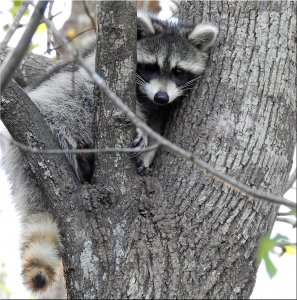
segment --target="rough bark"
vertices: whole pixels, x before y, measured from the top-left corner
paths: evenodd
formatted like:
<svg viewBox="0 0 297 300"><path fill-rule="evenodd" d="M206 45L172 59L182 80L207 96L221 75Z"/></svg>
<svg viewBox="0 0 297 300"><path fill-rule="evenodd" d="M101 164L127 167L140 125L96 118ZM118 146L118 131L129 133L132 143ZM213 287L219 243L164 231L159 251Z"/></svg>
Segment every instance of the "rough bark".
<svg viewBox="0 0 297 300"><path fill-rule="evenodd" d="M129 297L134 298L248 298L252 291L258 266L256 260L256 249L260 239L270 232L276 216L277 206L248 199L241 194L233 191L203 174L181 159L161 151L156 160L154 177L143 179L141 184L135 176L128 176L129 160L102 158L96 184L110 187L114 205L108 210L107 249L109 264L106 270L110 288L102 296L113 298ZM294 3L250 2L201 2L183 2L182 13L184 20L197 15L197 21L212 21L220 27L219 41L211 56L208 70L188 101L183 102L171 116L167 129L167 135L170 140L190 150L217 168L251 186L281 195L291 167L295 138L295 55L294 40L295 26ZM100 128L100 142L115 146L125 132L125 128L114 137L114 128L120 128L105 110L100 115L100 124L108 124ZM109 69L104 65L101 70Z"/></svg>
<svg viewBox="0 0 297 300"><path fill-rule="evenodd" d="M63 238L65 270L69 298L215 298L219 299L248 298L253 290L257 268L255 253L260 239L270 231L276 216L277 206L249 199L200 172L189 163L164 151L159 151L156 159L153 177L144 178L137 176L134 165L126 154L97 155L94 182L81 186L73 180L70 169L55 171L54 164L59 165L58 157L52 157L50 162L44 158L44 164L52 169L53 178L44 177L38 170L36 177L48 198L50 211L57 217ZM219 40L211 55L207 72L194 90L190 98L180 104L170 117L165 135L172 141L191 151L220 170L251 186L281 195L285 186L291 166L295 140L296 54L294 38L296 34L295 2L242 2L218 2L194 1L182 2L181 15L183 19L197 22L209 20L220 27ZM136 32L135 19L135 3L128 1L111 2L100 2L97 69L129 106L133 108L135 99L135 85L134 81ZM97 147L129 147L132 136L132 127L105 97L96 92L96 103L94 121L96 129L94 134ZM34 140L52 146L38 130L32 132ZM32 170L38 167L38 159L29 156L28 160ZM67 184L63 180L69 173L71 188L67 190ZM27 108L28 122L35 111ZM11 117L12 134L17 123ZM25 135L16 128L15 136ZM14 110L11 105L6 111L7 115ZM56 187L60 188L59 193L55 193Z"/></svg>
<svg viewBox="0 0 297 300"><path fill-rule="evenodd" d="M24 88L33 83L37 81L49 71L55 64L51 59L43 56L30 53L28 53L23 59L22 63L18 67L13 76L14 80L23 88ZM0 53L0 65L2 64L6 57L10 55L9 53L9 49L5 49L1 48Z"/></svg>

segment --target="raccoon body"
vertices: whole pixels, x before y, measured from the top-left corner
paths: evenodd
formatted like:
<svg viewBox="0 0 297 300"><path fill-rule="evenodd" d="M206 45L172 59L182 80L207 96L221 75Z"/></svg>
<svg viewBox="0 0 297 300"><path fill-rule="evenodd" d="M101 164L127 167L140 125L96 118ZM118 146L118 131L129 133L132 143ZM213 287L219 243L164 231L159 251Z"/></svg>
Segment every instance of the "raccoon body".
<svg viewBox="0 0 297 300"><path fill-rule="evenodd" d="M205 68L207 57L207 51L214 43L217 32L215 27L208 25L201 25L193 27L165 22L153 18L139 11L137 21L137 91L136 112L137 116L147 123L154 129L161 132L168 114L171 103L184 96ZM47 207L40 207L40 203L48 202L38 200L45 198L34 180L34 176L29 176L30 170L26 167L25 158L17 147L2 143L1 148L3 155L3 163L12 184L13 199L21 216L22 225L22 257L23 277L26 284L33 292L41 292L45 291L56 282L61 280L61 245L58 227L53 218L46 213ZM53 132L58 138L62 149L89 148L93 146L92 138L93 98L93 84L88 74L80 67L76 66L73 70L70 65L54 71L46 79L27 91L29 96L39 109ZM93 170L93 155L80 155L68 154L67 158L81 182L90 182ZM137 153L135 157L138 167L137 172L141 175L148 175L151 171L150 167L155 155L155 150L147 153ZM136 149L147 147L151 142L146 134L137 128L136 135L132 146ZM84 59L86 64L93 69L95 68L95 49L88 51Z"/></svg>
<svg viewBox="0 0 297 300"><path fill-rule="evenodd" d="M2 156L1 161L5 169L12 187L12 196L16 209L21 217L21 247L22 273L25 285L34 293L42 293L46 291L52 286L57 286L61 281L62 266L61 261L61 245L58 227L53 217L46 213L47 209L45 200L39 201L45 197L35 181L26 164L25 158L19 148L0 141ZM92 129L93 83L88 74L81 68L76 67L74 73L70 65L59 70L53 69L51 74L46 80L28 88L26 92L39 109L52 131L58 139L62 149L88 148L92 147ZM67 157L75 173L82 183L90 180L93 172L93 154L81 155L69 154ZM94 69L95 61L94 51L84 58L86 64ZM3 133L8 135L7 129L3 129ZM41 208L41 203L45 204Z"/></svg>
<svg viewBox="0 0 297 300"><path fill-rule="evenodd" d="M142 12L138 12L137 51L137 94L136 115L161 134L164 127L171 104L176 100L186 96L197 80L205 70L208 56L207 51L215 42L218 30L214 26L201 24L193 27L181 24L164 21L149 16ZM151 171L150 166L154 158L156 151L147 152L134 154L138 168L137 171L140 175L150 175ZM138 149L142 149L148 146L151 142L147 136L142 130L138 128L131 147Z"/></svg>

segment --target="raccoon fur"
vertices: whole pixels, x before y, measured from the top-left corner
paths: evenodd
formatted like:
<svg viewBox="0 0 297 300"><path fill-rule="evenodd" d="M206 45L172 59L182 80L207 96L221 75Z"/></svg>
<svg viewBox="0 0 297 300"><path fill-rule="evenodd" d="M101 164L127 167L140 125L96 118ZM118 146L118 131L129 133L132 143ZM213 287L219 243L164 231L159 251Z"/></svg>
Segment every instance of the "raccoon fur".
<svg viewBox="0 0 297 300"><path fill-rule="evenodd" d="M138 21L137 28L137 91L136 114L151 127L155 130L161 133L165 125L169 110L173 102L186 96L205 69L208 56L207 52L210 47L214 45L218 31L216 27L208 24L202 24L195 26L190 26L183 24L159 20L139 11L137 21ZM150 166L155 156L156 150L148 152L135 152L133 155L136 161L138 174L143 175L151 175L151 170ZM152 142L149 138L141 129L137 128L135 138L131 146L137 149L142 149L148 146Z"/></svg>
<svg viewBox="0 0 297 300"><path fill-rule="evenodd" d="M217 30L214 26L208 25L189 26L161 21L142 12L138 12L137 21L137 90L136 113L138 117L160 132L170 105L174 101L186 95L188 90L205 69L207 58L207 51L215 42ZM34 292L45 292L61 279L61 252L62 246L57 225L53 217L46 213L46 207L40 207L40 199L44 197L32 176L28 175L28 170L24 166L25 158L17 147L2 143L1 148L3 155L2 161L12 185L13 200L21 217L22 226L21 253L24 283ZM62 149L89 148L93 146L92 133L93 82L83 68L77 66L73 69L69 66L62 65L56 69L44 80L36 84L27 90L29 96L39 109L53 132L58 137ZM68 154L67 158L81 182L90 182L93 170L93 155L82 155ZM155 155L155 150L147 153L136 153L135 157L138 167L137 172L141 175L148 175L151 171L150 166ZM145 133L136 128L136 135L132 145L136 150L146 147L151 142ZM84 60L89 67L95 69L95 52L94 48L86 53Z"/></svg>
<svg viewBox="0 0 297 300"><path fill-rule="evenodd" d="M0 140L2 156L1 162L11 184L12 196L16 209L20 216L21 224L21 252L22 274L25 285L34 293L40 294L48 291L50 287L60 285L62 269L61 258L61 251L62 247L58 227L53 217L46 213L46 201L40 201L44 196L34 180L34 178L26 166L25 158L20 149ZM89 76L83 69L76 66L74 73L71 64L62 68L60 65L52 70L45 80L27 88L27 94L39 109L54 134L58 139L62 149L88 148L92 147L93 83ZM92 177L94 156L92 154L84 155L69 154L67 157L80 182L89 182ZM84 56L84 62L90 67L94 69L95 59L93 46L92 52ZM2 133L9 135L5 128ZM44 207L40 207L40 203L44 203Z"/></svg>

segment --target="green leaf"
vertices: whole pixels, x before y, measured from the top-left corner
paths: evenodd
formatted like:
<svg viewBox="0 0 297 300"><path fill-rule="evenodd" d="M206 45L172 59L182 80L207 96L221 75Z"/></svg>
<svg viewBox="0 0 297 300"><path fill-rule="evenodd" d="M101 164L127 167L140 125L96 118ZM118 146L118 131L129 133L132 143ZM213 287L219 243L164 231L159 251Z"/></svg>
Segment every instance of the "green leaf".
<svg viewBox="0 0 297 300"><path fill-rule="evenodd" d="M265 266L268 273L270 277L271 278L272 278L276 275L277 271L276 267L275 266L269 257L268 253L263 259L264 259Z"/></svg>
<svg viewBox="0 0 297 300"><path fill-rule="evenodd" d="M267 236L264 236L260 242L257 254L257 258L259 262L260 263L262 259L264 259L267 255L268 257L269 252L277 245L277 242L275 240L271 239Z"/></svg>
<svg viewBox="0 0 297 300"><path fill-rule="evenodd" d="M11 9L10 10L11 13L13 17L15 16L18 11L21 4L22 4L23 0L14 0L13 3L13 5Z"/></svg>
<svg viewBox="0 0 297 300"><path fill-rule="evenodd" d="M46 31L47 27L45 23L41 23L37 28L35 32L36 33L40 33Z"/></svg>

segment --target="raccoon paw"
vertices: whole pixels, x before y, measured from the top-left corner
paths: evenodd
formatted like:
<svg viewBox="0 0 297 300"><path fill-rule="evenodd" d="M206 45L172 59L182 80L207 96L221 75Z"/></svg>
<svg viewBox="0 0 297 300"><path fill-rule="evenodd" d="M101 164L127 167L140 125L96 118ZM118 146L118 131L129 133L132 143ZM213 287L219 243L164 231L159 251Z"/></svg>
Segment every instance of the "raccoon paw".
<svg viewBox="0 0 297 300"><path fill-rule="evenodd" d="M132 148L137 148L134 150L138 149L142 149L147 147L148 140L146 135L144 134L139 130L138 130L134 139L132 143ZM139 152L134 152L130 154L132 158L138 157L141 153Z"/></svg>
<svg viewBox="0 0 297 300"><path fill-rule="evenodd" d="M82 183L85 182L90 182L93 174L94 168L94 154L92 153L81 153L76 155L76 158L79 170L79 176ZM83 142L78 142L77 145L77 149L88 149L92 148L92 144L91 143Z"/></svg>
<svg viewBox="0 0 297 300"><path fill-rule="evenodd" d="M152 169L150 167L146 167L142 161L138 161L137 164L137 173L141 176L151 176L152 174Z"/></svg>

